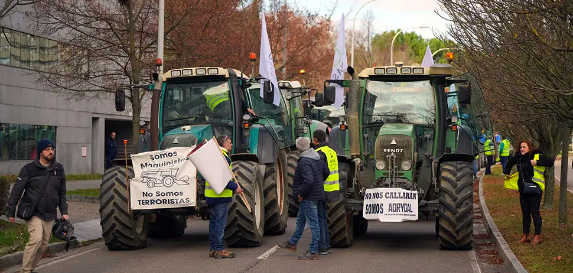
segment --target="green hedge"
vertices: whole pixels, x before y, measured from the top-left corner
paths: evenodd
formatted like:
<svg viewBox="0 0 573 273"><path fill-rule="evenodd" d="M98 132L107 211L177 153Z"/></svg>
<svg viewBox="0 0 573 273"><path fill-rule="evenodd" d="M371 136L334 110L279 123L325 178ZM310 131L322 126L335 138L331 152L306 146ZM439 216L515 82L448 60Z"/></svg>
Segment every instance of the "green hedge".
<svg viewBox="0 0 573 273"><path fill-rule="evenodd" d="M0 177L0 215L4 215L7 204L10 187L10 182L5 178L1 176Z"/></svg>

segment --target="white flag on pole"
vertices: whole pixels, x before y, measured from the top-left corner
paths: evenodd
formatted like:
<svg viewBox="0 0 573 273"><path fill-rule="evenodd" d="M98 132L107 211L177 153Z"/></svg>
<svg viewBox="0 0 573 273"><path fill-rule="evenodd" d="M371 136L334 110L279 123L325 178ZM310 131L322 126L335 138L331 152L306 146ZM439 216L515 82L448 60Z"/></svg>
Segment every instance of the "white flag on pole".
<svg viewBox="0 0 573 273"><path fill-rule="evenodd" d="M260 75L266 79L261 81L260 96L263 97L263 89L265 80L270 80L275 92L274 93L274 97L273 104L278 106L280 103L280 92L274 66L273 57L271 50L266 27L266 22L265 17L263 12L262 19L261 47L260 55L260 59L259 70Z"/></svg>
<svg viewBox="0 0 573 273"><path fill-rule="evenodd" d="M431 50L429 45L428 43L424 58L423 59L421 66L424 67L429 67L434 64L434 60L433 59Z"/></svg>
<svg viewBox="0 0 573 273"><path fill-rule="evenodd" d="M346 52L345 45L345 17L342 13L338 35L337 42L332 70L331 77L332 80L344 80L344 73L346 72L348 65ZM336 94L335 101L333 105L336 109L340 108L344 101L344 87L334 84L336 87Z"/></svg>
<svg viewBox="0 0 573 273"><path fill-rule="evenodd" d="M188 157L208 183L211 188L219 195L226 187L228 183L233 177L233 175L225 158L217 142L213 138L188 156Z"/></svg>

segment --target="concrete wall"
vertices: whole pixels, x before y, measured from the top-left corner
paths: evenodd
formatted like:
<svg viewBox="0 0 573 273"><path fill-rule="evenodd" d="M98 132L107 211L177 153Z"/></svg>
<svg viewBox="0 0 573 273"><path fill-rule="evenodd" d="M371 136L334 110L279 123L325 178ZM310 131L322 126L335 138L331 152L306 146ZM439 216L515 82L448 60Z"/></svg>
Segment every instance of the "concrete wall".
<svg viewBox="0 0 573 273"><path fill-rule="evenodd" d="M68 96L44 90L35 83L32 71L0 65L0 123L10 123L57 126L56 133L56 160L64 165L66 173L73 174L103 173L103 165L105 133L105 119L131 120L130 102L126 102L126 111L120 113L115 111L113 94L107 94L104 98L92 99L70 100ZM0 174L17 174L28 161L0 161ZM150 95L144 102L145 107L142 113L142 119L149 120L150 112ZM87 157L82 157L82 146L87 146Z"/></svg>

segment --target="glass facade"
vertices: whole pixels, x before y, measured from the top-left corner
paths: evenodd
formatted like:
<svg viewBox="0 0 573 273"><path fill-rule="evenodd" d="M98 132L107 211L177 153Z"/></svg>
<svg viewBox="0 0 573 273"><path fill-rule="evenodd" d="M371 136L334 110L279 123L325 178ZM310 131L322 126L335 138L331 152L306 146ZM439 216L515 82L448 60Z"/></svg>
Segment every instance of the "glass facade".
<svg viewBox="0 0 573 273"><path fill-rule="evenodd" d="M59 44L55 41L29 34L5 28L1 28L0 31L0 64L27 69L36 69L42 71L47 71L49 66L57 65L59 61L58 50Z"/></svg>
<svg viewBox="0 0 573 273"><path fill-rule="evenodd" d="M28 160L35 159L37 154L36 151L36 146L38 141L44 138L48 139L54 143L56 143L56 126L19 124L7 123L0 123L0 161L15 160Z"/></svg>

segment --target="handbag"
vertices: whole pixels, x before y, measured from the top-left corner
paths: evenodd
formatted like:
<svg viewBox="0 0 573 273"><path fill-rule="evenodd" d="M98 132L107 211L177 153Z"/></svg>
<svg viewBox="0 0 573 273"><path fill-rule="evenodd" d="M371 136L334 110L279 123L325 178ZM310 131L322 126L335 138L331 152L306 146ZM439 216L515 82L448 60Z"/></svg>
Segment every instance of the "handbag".
<svg viewBox="0 0 573 273"><path fill-rule="evenodd" d="M36 201L33 198L32 203L33 204L19 202L21 203L18 206L16 216L24 220L30 220L32 217L37 205ZM38 203L39 201L44 195L46 190L49 183L49 179L51 175L51 171L49 171L47 176L43 187L39 197L40 198L37 198Z"/></svg>
<svg viewBox="0 0 573 273"><path fill-rule="evenodd" d="M537 194L541 195L542 193L540 187L534 182L524 182L523 193L526 194Z"/></svg>

